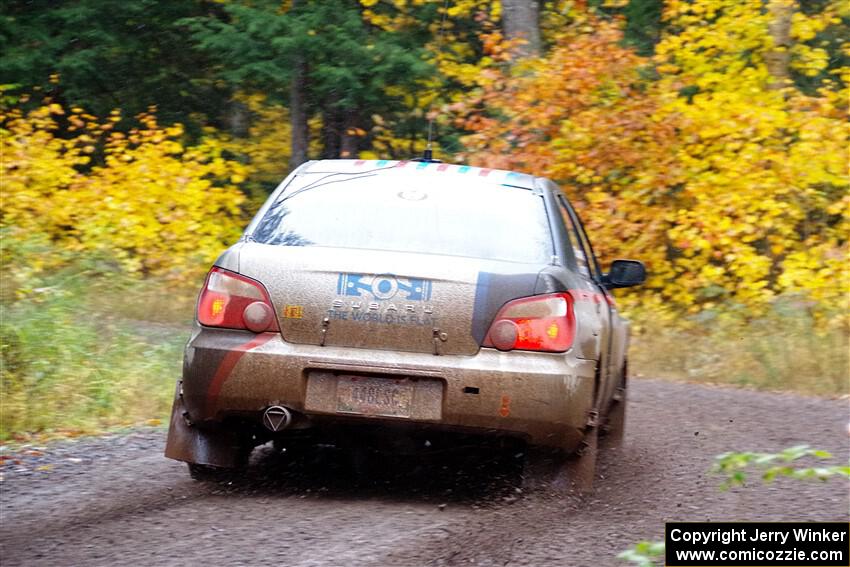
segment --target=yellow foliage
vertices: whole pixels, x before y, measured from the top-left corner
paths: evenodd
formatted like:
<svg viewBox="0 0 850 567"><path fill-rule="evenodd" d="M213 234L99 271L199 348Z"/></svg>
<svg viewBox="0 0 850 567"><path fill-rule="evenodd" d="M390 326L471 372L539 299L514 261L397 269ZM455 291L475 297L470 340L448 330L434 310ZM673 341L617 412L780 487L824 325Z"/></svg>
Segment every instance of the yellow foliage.
<svg viewBox="0 0 850 567"><path fill-rule="evenodd" d="M769 15L761 0L668 0L665 12L671 30L658 45L654 62L643 59L623 47L618 26L589 19L561 30L549 55L526 65L521 73L487 71L478 78L479 93L459 109L461 125L473 133L464 139L470 162L489 166L521 169L553 178L562 184L582 214L601 259L629 256L646 261L650 275L646 287L623 296L625 307L647 309L658 317L699 312L733 304L744 306L751 317L767 309L779 295L798 295L811 299L815 316L838 311L850 314L848 270L848 189L847 155L850 133L846 119L848 94L828 80L814 96L791 87L775 89L766 59L773 48ZM820 72L825 64L819 49L799 42L791 52L791 65L806 72ZM807 39L823 27L823 16L796 14L793 18L793 34ZM653 62L660 76L655 81L642 80L637 71ZM846 316L835 321L847 325Z"/></svg>
<svg viewBox="0 0 850 567"><path fill-rule="evenodd" d="M663 74L656 86L660 93L675 93L695 85L698 90L690 97L668 95L657 113L657 120L676 123L679 131L676 149L680 188L679 199L687 208L669 216L668 236L684 253L672 260L674 272L687 278L669 286L669 292L682 294L684 287L732 299L756 310L767 305L778 293L802 293L816 301L820 310L848 310L850 283L846 270L839 269L848 260L848 215L838 216L837 204L846 202L848 182L846 151L850 135L846 121L847 96L828 81L815 96L807 96L793 87L774 90L766 59L774 46L770 31L771 16L760 1L697 0L687 3L671 2L665 15L682 32L665 37L658 46L659 62L676 68ZM799 41L790 51L792 67L814 76L827 66L825 51L799 42L811 39L828 23L822 14L810 16L794 11L790 33ZM701 10L712 17L692 19L691 15ZM723 269L707 273L704 266L712 264Z"/></svg>
<svg viewBox="0 0 850 567"><path fill-rule="evenodd" d="M222 157L221 144L209 138L192 147L184 147L182 125L159 126L152 111L137 117L140 125L125 133L113 131L113 125L121 120L117 110L103 124L77 107L68 112L54 102L27 113L15 108L1 110L3 208L0 223L6 238L25 240L42 235L62 250L76 254L94 252L114 259L130 272L147 273L176 278L204 271L225 244L237 240L243 220L241 207L244 197L234 183L246 175L244 166ZM57 115L68 118L70 137L58 136ZM99 150L102 159L94 163L91 155Z"/></svg>

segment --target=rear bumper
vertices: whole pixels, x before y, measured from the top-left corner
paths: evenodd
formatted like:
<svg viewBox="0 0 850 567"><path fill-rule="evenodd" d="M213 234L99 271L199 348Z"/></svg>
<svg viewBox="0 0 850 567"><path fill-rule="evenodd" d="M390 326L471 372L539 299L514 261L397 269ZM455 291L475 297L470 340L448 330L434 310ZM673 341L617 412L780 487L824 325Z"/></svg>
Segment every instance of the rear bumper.
<svg viewBox="0 0 850 567"><path fill-rule="evenodd" d="M263 410L272 405L282 405L302 414L316 423L361 421L371 423L386 421L416 423L430 427L522 437L532 444L573 451L580 442L593 400L595 367L593 362L558 354L519 352L505 353L485 348L473 356L444 355L290 344L274 333L260 334L197 327L186 347L182 385L181 414L196 427L214 426L230 416L240 415L259 420ZM436 415L410 418L383 418L336 415L333 402L308 400L308 377L335 373L409 378L437 381L442 384L441 407Z"/></svg>

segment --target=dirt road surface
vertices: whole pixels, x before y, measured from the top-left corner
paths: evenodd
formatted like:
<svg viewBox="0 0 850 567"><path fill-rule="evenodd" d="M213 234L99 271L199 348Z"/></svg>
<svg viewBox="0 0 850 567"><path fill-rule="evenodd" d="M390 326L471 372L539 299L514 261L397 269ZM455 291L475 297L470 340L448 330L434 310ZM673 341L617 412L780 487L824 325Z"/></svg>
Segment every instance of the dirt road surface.
<svg viewBox="0 0 850 567"><path fill-rule="evenodd" d="M591 566L620 565L616 554L638 540L662 538L664 521L741 520L848 520L850 505L847 482L834 479L827 483L781 480L765 487L754 477L746 487L720 492L719 479L707 473L714 455L731 450L772 451L803 443L832 451L845 464L848 457L848 402L647 380L632 381L626 439L622 449L602 449L594 494L582 498L557 494L545 487L520 493L510 464L484 456L445 459L427 463L400 459L375 464L366 482L356 483L333 451L286 464L267 447L257 450L245 475L219 483L198 483L189 479L185 465L163 458L164 431L152 429L49 446L43 455L22 455L19 463L7 460L0 485L0 562L6 567L17 565L248 565L304 566L319 565L476 565Z"/></svg>

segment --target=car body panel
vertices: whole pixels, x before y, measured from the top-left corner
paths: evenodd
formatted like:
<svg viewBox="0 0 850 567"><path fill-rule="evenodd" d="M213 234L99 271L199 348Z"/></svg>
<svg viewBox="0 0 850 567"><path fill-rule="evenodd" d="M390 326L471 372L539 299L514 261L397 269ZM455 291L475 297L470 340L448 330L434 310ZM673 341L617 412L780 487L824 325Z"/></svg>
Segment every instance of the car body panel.
<svg viewBox="0 0 850 567"><path fill-rule="evenodd" d="M272 299L284 339L291 343L333 346L344 346L435 353L434 332L439 334L437 349L438 354L475 354L497 307L487 303L485 298L492 290L491 282L500 281L504 287L510 281L510 298L533 294L539 271L543 266L498 262L473 261L465 258L383 251L292 246L288 247L249 243L240 250L240 273L264 283Z"/></svg>

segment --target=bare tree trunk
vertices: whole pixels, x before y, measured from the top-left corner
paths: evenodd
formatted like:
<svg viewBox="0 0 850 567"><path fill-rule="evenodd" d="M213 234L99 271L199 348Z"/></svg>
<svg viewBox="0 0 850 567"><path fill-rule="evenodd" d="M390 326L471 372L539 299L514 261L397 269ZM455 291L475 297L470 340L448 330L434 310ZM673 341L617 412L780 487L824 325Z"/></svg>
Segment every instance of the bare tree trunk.
<svg viewBox="0 0 850 567"><path fill-rule="evenodd" d="M524 40L522 44L516 47L514 54L515 59L539 55L541 48L541 40L539 26L539 12L537 0L502 0L502 26L506 38L510 40L520 39Z"/></svg>
<svg viewBox="0 0 850 567"><path fill-rule="evenodd" d="M308 114L306 96L306 63L300 55L295 61L290 88L290 106L291 142L290 169L294 169L308 160L309 136ZM296 9L302 0L292 0L291 9Z"/></svg>
<svg viewBox="0 0 850 567"><path fill-rule="evenodd" d="M349 109L343 109L333 106L329 101L324 104L321 136L323 146L322 159L355 158L359 151L360 140L355 131L357 124L359 113Z"/></svg>
<svg viewBox="0 0 850 567"><path fill-rule="evenodd" d="M296 63L290 88L290 102L291 144L290 168L294 169L308 160L309 132L308 117L305 90L306 73L303 61L299 59Z"/></svg>
<svg viewBox="0 0 850 567"><path fill-rule="evenodd" d="M325 102L322 118L322 133L321 133L323 149L322 154L322 159L339 159L341 152L341 133L342 123L340 110L334 106L328 101Z"/></svg>
<svg viewBox="0 0 850 567"><path fill-rule="evenodd" d="M246 137L249 133L250 120L247 106L243 102L231 99L227 105L226 123L230 134L236 137Z"/></svg>
<svg viewBox="0 0 850 567"><path fill-rule="evenodd" d="M341 134L340 157L345 158L353 158L357 157L359 149L359 138L354 131L357 126L357 113L349 109L342 111L342 123Z"/></svg>
<svg viewBox="0 0 850 567"><path fill-rule="evenodd" d="M768 0L768 10L771 16L771 20L768 26L769 32L773 41L773 47L765 56L766 66L773 80L770 85L770 89L781 89L791 84L790 69L790 50L792 46L791 31L791 22L795 7L795 0Z"/></svg>

